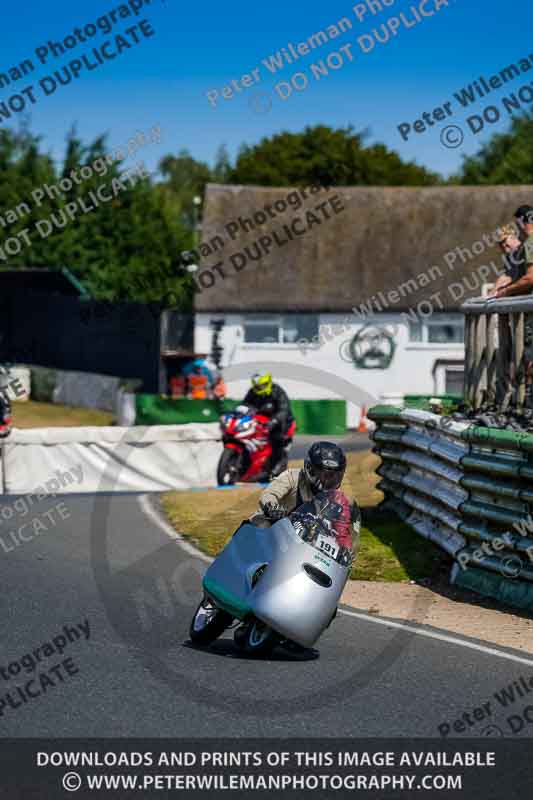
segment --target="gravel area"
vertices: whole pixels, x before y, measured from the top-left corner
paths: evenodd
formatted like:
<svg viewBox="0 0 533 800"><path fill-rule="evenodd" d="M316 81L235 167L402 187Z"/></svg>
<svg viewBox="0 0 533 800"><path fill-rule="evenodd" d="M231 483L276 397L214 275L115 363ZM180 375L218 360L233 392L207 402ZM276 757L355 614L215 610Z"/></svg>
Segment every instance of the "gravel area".
<svg viewBox="0 0 533 800"><path fill-rule="evenodd" d="M381 583L366 581L349 581L342 598L342 602L357 609L381 616L426 625L504 647L533 654L533 619L524 612L497 607L491 601L469 592L455 589L444 583L428 588L422 586L403 583Z"/></svg>

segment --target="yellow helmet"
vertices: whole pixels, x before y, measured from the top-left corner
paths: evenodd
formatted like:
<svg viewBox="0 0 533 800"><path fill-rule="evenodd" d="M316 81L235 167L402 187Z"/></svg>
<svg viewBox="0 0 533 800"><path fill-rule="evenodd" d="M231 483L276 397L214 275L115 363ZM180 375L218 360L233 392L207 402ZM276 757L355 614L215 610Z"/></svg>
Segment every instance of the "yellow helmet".
<svg viewBox="0 0 533 800"><path fill-rule="evenodd" d="M263 374L257 373L252 376L251 380L253 392L259 396L267 396L272 393L273 381L271 372L268 372Z"/></svg>

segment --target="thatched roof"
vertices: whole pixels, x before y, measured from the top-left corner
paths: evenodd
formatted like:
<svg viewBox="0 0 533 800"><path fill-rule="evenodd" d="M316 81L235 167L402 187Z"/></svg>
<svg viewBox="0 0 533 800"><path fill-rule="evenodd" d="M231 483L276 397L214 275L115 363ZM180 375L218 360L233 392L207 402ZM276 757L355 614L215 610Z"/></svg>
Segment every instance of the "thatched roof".
<svg viewBox="0 0 533 800"><path fill-rule="evenodd" d="M473 274L482 265L501 262L497 249L483 242L483 235L491 235L499 225L509 222L518 205L533 202L533 186L402 188L335 188L309 197L299 211L292 207L273 218L269 218L250 233L234 230L239 220L287 198L290 189L208 185L202 239L203 257L198 275L222 261L213 286L213 277L203 277L204 288L196 296L196 311L320 311L343 312L382 293L400 290L400 299L391 303L389 310L406 310L439 291L446 309L456 310L467 297L479 295ZM295 226L301 232L306 225L306 211L337 195L344 209L335 215L330 204L326 207L331 219L325 219L324 212L314 212L323 222L285 244L273 244L270 253L255 261L249 259L238 273L232 265L231 255L254 245L260 237L277 232L280 242L287 238L282 229L297 217L303 220ZM474 245L479 253L471 260L464 254L465 264L458 254L451 270L444 260L446 254L458 247L470 249ZM449 289L450 283L459 283L468 275L473 288L465 291L464 298L454 299ZM236 266L242 266L243 259L235 256ZM414 281L408 289L404 288L408 280Z"/></svg>

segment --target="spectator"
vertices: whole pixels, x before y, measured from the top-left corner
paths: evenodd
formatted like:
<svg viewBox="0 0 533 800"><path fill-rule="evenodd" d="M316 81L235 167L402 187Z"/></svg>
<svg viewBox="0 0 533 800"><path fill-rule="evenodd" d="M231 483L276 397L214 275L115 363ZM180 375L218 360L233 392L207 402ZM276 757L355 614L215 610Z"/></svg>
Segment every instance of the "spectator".
<svg viewBox="0 0 533 800"><path fill-rule="evenodd" d="M183 372L187 385L187 396L193 399L206 399L211 395L213 384L213 376L206 363L205 358L201 357L195 360L184 368Z"/></svg>
<svg viewBox="0 0 533 800"><path fill-rule="evenodd" d="M494 296L500 288L507 286L518 278L517 267L513 254L520 248L521 244L520 235L516 228L512 225L504 225L498 232L498 237L497 242L503 256L504 273L498 277L493 288L490 293L490 296Z"/></svg>
<svg viewBox="0 0 533 800"><path fill-rule="evenodd" d="M529 205L522 205L514 212L514 218L519 230L521 241L524 241L528 235L525 229L527 224L533 223L533 207Z"/></svg>
<svg viewBox="0 0 533 800"><path fill-rule="evenodd" d="M519 229L519 246L512 250L513 240L508 237L505 241L506 253L506 260L510 270L511 282L497 290L494 296L499 298L517 295L529 294L533 289L533 206L522 206L514 213Z"/></svg>
<svg viewBox="0 0 533 800"><path fill-rule="evenodd" d="M505 225L498 232L497 241L503 256L503 262L504 272L497 279L488 297L495 297L500 289L510 285L519 277L514 255L521 246L520 233L514 225ZM496 389L496 400L498 405L507 404L512 392L513 376L511 368L512 360L512 340L509 316L501 313L498 317L498 347L502 357L503 373L499 374L499 378Z"/></svg>

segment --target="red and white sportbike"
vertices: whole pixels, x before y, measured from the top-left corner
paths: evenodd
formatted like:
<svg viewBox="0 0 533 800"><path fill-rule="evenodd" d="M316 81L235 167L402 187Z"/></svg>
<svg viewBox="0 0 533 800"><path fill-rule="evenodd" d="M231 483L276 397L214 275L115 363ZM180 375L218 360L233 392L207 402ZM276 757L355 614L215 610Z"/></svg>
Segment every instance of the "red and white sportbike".
<svg viewBox="0 0 533 800"><path fill-rule="evenodd" d="M239 481L246 482L261 482L270 480L272 448L269 429L270 417L246 406L239 406L232 412L224 414L220 420L224 450L220 458L217 471L218 485L232 485ZM297 426L294 421L285 436L287 444L283 458L285 464L278 465L277 472L283 471L288 466L288 447Z"/></svg>

